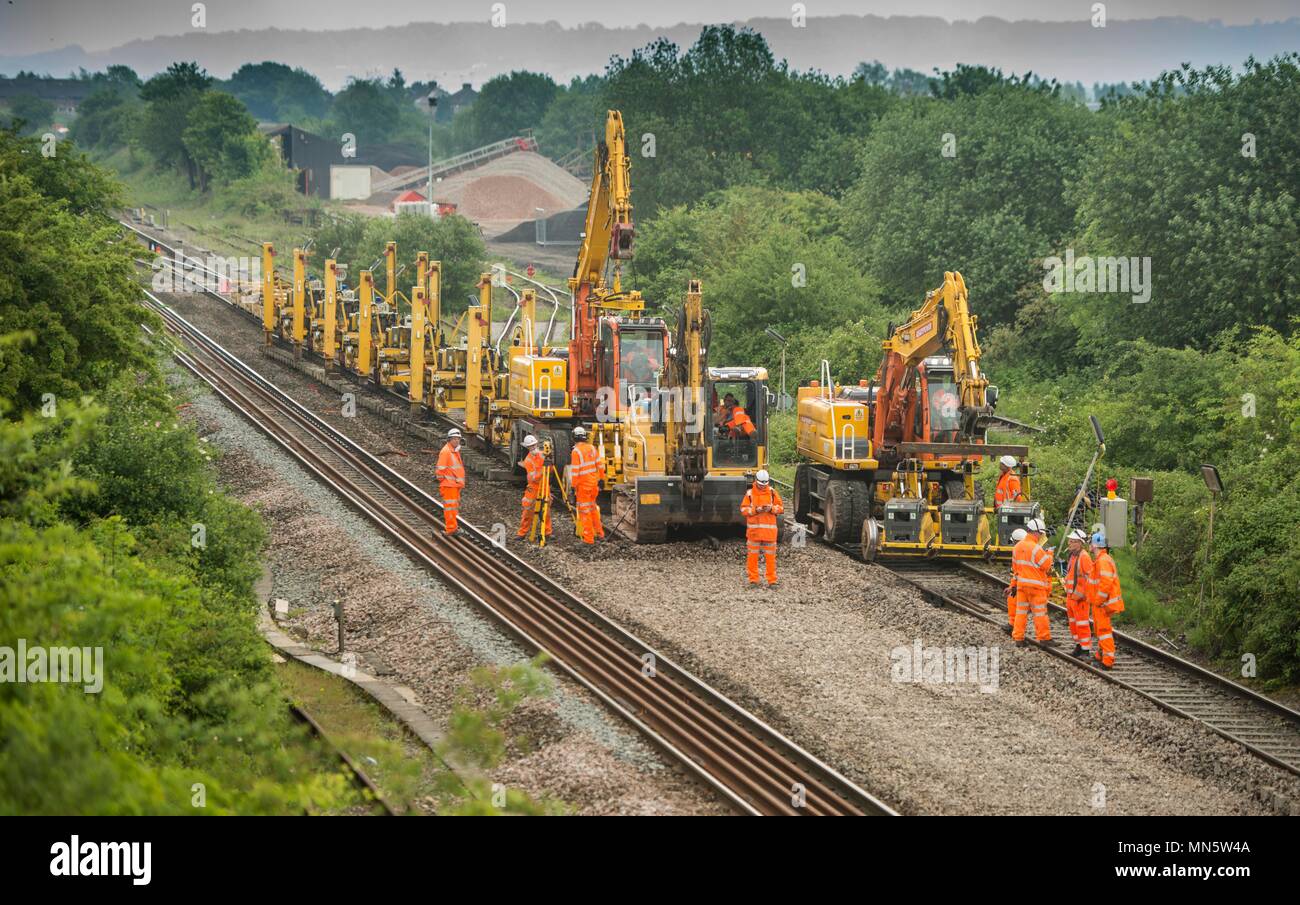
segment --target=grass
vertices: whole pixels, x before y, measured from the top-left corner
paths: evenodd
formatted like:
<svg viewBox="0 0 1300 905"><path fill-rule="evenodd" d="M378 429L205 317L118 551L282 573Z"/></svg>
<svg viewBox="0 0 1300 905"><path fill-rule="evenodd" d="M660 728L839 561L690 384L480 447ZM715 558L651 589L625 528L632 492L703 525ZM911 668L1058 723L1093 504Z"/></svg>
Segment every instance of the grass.
<svg viewBox="0 0 1300 905"><path fill-rule="evenodd" d="M332 742L351 757L378 787L386 800L398 811L410 811L414 801L430 802L439 807L447 803L440 790L449 777L449 771L426 745L407 730L397 719L346 680L292 660L277 665L277 671L287 696L314 717Z"/></svg>
<svg viewBox="0 0 1300 905"><path fill-rule="evenodd" d="M1118 620L1121 625L1125 622L1146 627L1168 629L1175 627L1178 621L1171 607L1162 602L1153 591L1144 585L1132 549L1116 549L1111 551L1120 577L1122 595L1125 603L1125 610Z"/></svg>

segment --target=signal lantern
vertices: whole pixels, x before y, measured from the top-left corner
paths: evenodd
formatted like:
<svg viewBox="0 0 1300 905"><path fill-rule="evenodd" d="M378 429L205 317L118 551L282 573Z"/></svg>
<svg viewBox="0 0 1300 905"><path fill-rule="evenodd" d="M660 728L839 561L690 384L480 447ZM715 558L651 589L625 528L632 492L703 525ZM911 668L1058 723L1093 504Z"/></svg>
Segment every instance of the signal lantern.
<svg viewBox="0 0 1300 905"><path fill-rule="evenodd" d="M1107 498L1112 500L1117 498L1117 493L1118 483L1116 479L1112 478L1106 481Z"/></svg>

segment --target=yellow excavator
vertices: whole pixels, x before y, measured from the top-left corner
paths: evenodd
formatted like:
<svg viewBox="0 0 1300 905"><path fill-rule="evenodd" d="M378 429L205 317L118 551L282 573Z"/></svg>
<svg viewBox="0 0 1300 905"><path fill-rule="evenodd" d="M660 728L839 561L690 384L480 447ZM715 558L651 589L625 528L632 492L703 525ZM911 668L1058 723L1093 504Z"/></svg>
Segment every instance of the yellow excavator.
<svg viewBox="0 0 1300 905"><path fill-rule="evenodd" d="M511 420L509 441L512 462L521 459L522 440L528 434L550 441L560 467L568 463L573 427L583 424L603 458L602 489L607 489L620 481L623 426L629 396L653 386L664 361L668 333L662 319L645 316L645 303L640 293L622 289L619 267L632 257L635 232L632 221L630 163L621 113L612 110L607 113L604 139L596 146L584 237L569 285L573 298L571 333L567 347L543 347L537 339L535 321L524 311L521 340L511 347L509 399Z"/></svg>
<svg viewBox="0 0 1300 905"><path fill-rule="evenodd" d="M694 526L714 527L745 524L739 507L756 471L767 466L767 371L757 367L710 368L706 362L712 322L703 304L700 281L691 280L684 304L677 313L676 326L660 384L633 397L625 420L622 462L624 479L612 488L612 511L615 528L640 543L664 541L669 529Z"/></svg>
<svg viewBox="0 0 1300 905"><path fill-rule="evenodd" d="M829 362L823 360L821 378L798 388L797 449L803 461L795 469L794 519L837 544L858 543L865 558L1008 558L1012 549L1011 532L1042 512L1031 496L1032 467L1026 446L987 444L987 428L1004 421L994 411L998 395L981 370L976 317L970 310L966 285L959 272L947 272L943 282L903 324L892 327L882 344L883 360L873 379L846 387L833 382ZM984 456L1011 456L1021 481L1021 495L996 507L986 506L974 478Z"/></svg>

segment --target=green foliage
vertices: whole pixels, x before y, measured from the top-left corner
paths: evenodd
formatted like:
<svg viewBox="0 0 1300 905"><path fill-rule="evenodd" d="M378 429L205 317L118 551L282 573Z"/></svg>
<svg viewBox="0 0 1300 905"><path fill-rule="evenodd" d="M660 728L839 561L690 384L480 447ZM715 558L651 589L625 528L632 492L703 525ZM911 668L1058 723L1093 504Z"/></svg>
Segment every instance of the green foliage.
<svg viewBox="0 0 1300 905"><path fill-rule="evenodd" d="M633 155L643 153L643 135L654 135L654 156L634 156L635 203L642 219L672 205L692 204L711 191L737 185L767 183L789 188L814 188L828 192L842 191L853 179L861 140L892 101L886 89L859 81L832 80L818 74L793 74L783 60L777 62L761 34L729 26L706 26L693 46L684 53L664 38L633 52L630 57L613 56L606 72L605 107L622 110Z"/></svg>
<svg viewBox="0 0 1300 905"><path fill-rule="evenodd" d="M186 151L198 167L200 190L206 190L211 182L224 185L250 177L262 169L280 165L273 157L274 152L258 132L255 121L241 102L231 95L216 91L205 91L189 113L182 137Z"/></svg>
<svg viewBox="0 0 1300 905"><path fill-rule="evenodd" d="M101 212L116 201L116 190L103 174L70 151L45 159L27 142L5 131L0 156L0 321L24 329L0 336L0 601L0 644L7 648L88 648L89 673L77 684L60 681L0 681L0 814L288 813L337 810L357 798L339 767L288 718L257 625L257 603L251 591L266 534L256 514L217 493L207 456L192 430L179 427L139 325L158 323L135 303L131 248ZM204 786L205 808L194 805L196 783ZM100 401L73 400L83 391Z"/></svg>
<svg viewBox="0 0 1300 905"><path fill-rule="evenodd" d="M26 95L20 95L10 100L8 123L10 127L18 127L21 122L22 134L30 135L40 132L51 125L55 112L55 105L47 99Z"/></svg>
<svg viewBox="0 0 1300 905"><path fill-rule="evenodd" d="M352 78L342 91L335 96L331 110L331 119L340 133L350 133L356 136L358 146L379 144L389 140L398 126L400 115L399 105L380 80Z"/></svg>
<svg viewBox="0 0 1300 905"><path fill-rule="evenodd" d="M227 81L222 84L222 88L243 102L253 116L264 121L297 122L307 117L324 117L329 109L330 96L317 77L301 68L292 68L282 63L267 61L259 63L247 63L235 71Z"/></svg>
<svg viewBox="0 0 1300 905"><path fill-rule="evenodd" d="M535 127L542 123L545 112L557 94L558 88L549 76L523 71L517 71L490 79L483 86L472 106L455 117L452 123L452 132L458 149L467 150L520 134L524 129Z"/></svg>
<svg viewBox="0 0 1300 905"><path fill-rule="evenodd" d="M212 78L194 62L172 64L167 70L152 77L140 88L140 97L146 104L139 121L136 139L138 146L155 161L159 167L177 169L187 174L192 188L198 185L198 168L185 143L183 135L189 123L189 115L212 82Z"/></svg>
<svg viewBox="0 0 1300 905"><path fill-rule="evenodd" d="M844 234L892 303L918 307L925 291L939 285L946 270L961 270L971 291L972 304L984 324L1011 323L1025 291L1041 285L1043 260L1073 227L1073 210L1063 203L1066 180L1078 169L1088 137L1097 130L1096 118L1084 108L1061 103L1049 94L1022 85L992 85L975 94L960 93L949 102L918 99L901 102L883 116L862 145L861 176L844 201Z"/></svg>
<svg viewBox="0 0 1300 905"><path fill-rule="evenodd" d="M632 285L669 315L681 305L688 278L702 279L705 302L713 318L712 364L764 364L774 371L779 363L779 348L763 331L770 325L791 339L796 356L824 348L825 342L845 332L838 324L853 321L876 337L882 335L887 316L874 283L855 268L852 254L833 232L838 206L833 199L813 192L795 193L759 188L735 188L709 196L693 208L669 209L648 224L639 243ZM790 374L817 373L818 352L792 360Z"/></svg>
<svg viewBox="0 0 1300 905"><path fill-rule="evenodd" d="M136 305L139 293L133 276L132 249L119 242L112 222L95 214L78 216L75 209L98 210L117 196L98 170L79 183L76 175L91 168L71 151L45 159L35 150L35 140L21 140L11 132L0 132L0 273L0 321L7 331L29 331L34 340L21 354L7 348L0 363L0 397L10 399L21 411L40 407L51 393L58 404L101 389L123 368L147 368L149 359L139 342L139 324L157 322Z"/></svg>
<svg viewBox="0 0 1300 905"><path fill-rule="evenodd" d="M101 88L89 96L78 108L78 115L70 130L70 137L84 148L114 149L127 146L141 126L140 119L143 107L135 92L130 93L112 88Z"/></svg>
<svg viewBox="0 0 1300 905"><path fill-rule="evenodd" d="M1095 309L1077 317L1089 340L1143 337L1169 345L1205 348L1222 330L1261 325L1289 331L1300 283L1294 263L1300 237L1300 149L1292 137L1300 111L1300 56L1292 54L1264 63L1249 59L1239 75L1229 67L1176 70L1157 79L1144 95L1127 97L1107 109L1115 135L1098 135L1070 194L1077 206L1081 235L1076 254L1150 256L1154 286L1150 303L1135 305L1124 294L1099 296Z"/></svg>
<svg viewBox="0 0 1300 905"><path fill-rule="evenodd" d="M381 257L388 241L396 241L400 260L412 262L419 251L428 251L431 260L442 261L442 294L444 310L463 309L481 273L486 250L476 227L463 217L452 215L434 219L411 212L405 212L392 219L342 215L324 224L317 233L317 240L312 252L312 267L322 267L325 259L335 248L341 248L337 259L348 264L350 284L356 285L361 271ZM402 289L408 296L415 278L409 267L410 278ZM376 278L377 285L383 289L382 269Z"/></svg>
<svg viewBox="0 0 1300 905"><path fill-rule="evenodd" d="M568 86L559 87L540 120L535 134L542 152L557 160L572 151L592 151L603 127L605 113L602 94L604 81L600 76L592 75L585 78L575 77Z"/></svg>

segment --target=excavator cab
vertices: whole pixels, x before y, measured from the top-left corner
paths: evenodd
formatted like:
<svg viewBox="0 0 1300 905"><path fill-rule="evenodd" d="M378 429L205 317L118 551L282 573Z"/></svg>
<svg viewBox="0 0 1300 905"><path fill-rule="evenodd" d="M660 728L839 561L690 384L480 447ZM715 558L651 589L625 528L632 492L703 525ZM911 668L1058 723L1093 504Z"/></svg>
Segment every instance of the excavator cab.
<svg viewBox="0 0 1300 905"><path fill-rule="evenodd" d="M766 463L760 462L760 451L766 449L766 383L753 376L745 376L754 369L710 369L710 393L712 417L710 451L712 468L754 470Z"/></svg>
<svg viewBox="0 0 1300 905"><path fill-rule="evenodd" d="M616 378L621 402L627 406L652 398L660 385L665 357L666 332L663 323L657 319L645 318L646 324L620 323L614 335L616 348L609 351L612 357L617 356L618 365Z"/></svg>

